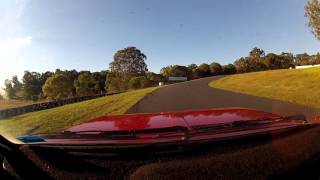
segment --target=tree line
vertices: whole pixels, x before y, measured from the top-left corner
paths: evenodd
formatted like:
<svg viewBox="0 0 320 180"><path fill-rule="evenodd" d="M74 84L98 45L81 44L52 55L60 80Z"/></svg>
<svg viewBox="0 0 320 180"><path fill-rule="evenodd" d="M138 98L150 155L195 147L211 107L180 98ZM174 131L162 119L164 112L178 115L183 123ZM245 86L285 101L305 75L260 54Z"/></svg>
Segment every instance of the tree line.
<svg viewBox="0 0 320 180"><path fill-rule="evenodd" d="M46 98L55 99L59 99L68 97L97 94L101 93L105 93L105 80L107 71L96 72L84 71L79 72L75 70L62 70L58 69L54 72L48 71L43 73L35 72L25 71L21 83L15 75L10 79L5 80L4 89L6 93L7 98L12 99L37 100Z"/></svg>
<svg viewBox="0 0 320 180"><path fill-rule="evenodd" d="M280 54L268 53L266 56L265 53L262 49L260 49L256 47L250 51L248 56L246 57L242 57L238 59L234 62L235 67L236 65L237 73L239 73L250 72L268 70L278 69L282 69L295 68L295 66L320 64L320 54L318 53L314 55L310 55L306 53L293 55L292 53L284 52Z"/></svg>
<svg viewBox="0 0 320 180"><path fill-rule="evenodd" d="M279 54L269 53L266 55L262 49L256 47L251 50L247 57L242 57L238 59L232 64L222 65L217 62L213 62L210 64L203 63L199 65L191 64L186 66L180 65L170 65L161 69L160 74L153 73L148 71L146 62L147 56L135 47L130 47L117 51L114 56L114 60L109 65L109 70L97 72L69 70L62 70L58 69L54 72L47 71L43 73L35 72L25 71L21 83L16 75L5 81L4 88L7 98L13 99L37 100L46 98L53 99L60 99L69 97L102 94L108 92L113 92L124 91L130 89L136 89L155 86L162 81L167 81L169 77L186 77L190 80L200 78L218 75L224 75L260 71L278 69L284 69L293 68L299 65L307 65L320 64L320 54L310 55L306 53L293 55L292 53L284 53Z"/></svg>
<svg viewBox="0 0 320 180"><path fill-rule="evenodd" d="M255 47L249 53L247 57L242 57L234 61L234 64L222 65L216 62L213 62L210 64L203 63L198 66L195 64L191 64L186 66L176 65L172 65L165 67L161 69L160 74L165 77L176 76L181 76L188 77L188 79L194 79L211 76L218 75L226 75L230 74L251 72L268 70L281 69L295 68L295 66L320 64L320 53L313 55L309 55L306 53L293 55L292 53L282 52L281 54L269 53L266 55L262 49Z"/></svg>
<svg viewBox="0 0 320 180"><path fill-rule="evenodd" d="M47 71L43 73L26 71L25 70L21 83L16 75L9 79L5 80L4 86L4 90L8 99L27 100L54 99L59 99L68 98L76 96L83 96L100 94L124 91L130 89L138 89L157 85L159 81L164 81L163 76L148 71L145 61L147 57L138 49L134 47L129 47L122 50L117 51L114 56L114 60L109 64L109 70L97 72L70 70L62 70L58 69L54 72Z"/></svg>

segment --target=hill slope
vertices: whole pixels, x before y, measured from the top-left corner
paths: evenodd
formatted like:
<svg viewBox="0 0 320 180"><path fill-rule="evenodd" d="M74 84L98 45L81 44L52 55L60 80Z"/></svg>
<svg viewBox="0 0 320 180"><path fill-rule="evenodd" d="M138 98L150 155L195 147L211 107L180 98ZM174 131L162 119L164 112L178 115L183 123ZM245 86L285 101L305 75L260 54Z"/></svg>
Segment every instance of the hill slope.
<svg viewBox="0 0 320 180"><path fill-rule="evenodd" d="M257 96L286 101L303 105L311 107L320 108L320 68L310 68L308 69L297 69L275 70L269 71L248 73L229 76L210 83L209 82L209 86L216 88L247 94Z"/></svg>
<svg viewBox="0 0 320 180"><path fill-rule="evenodd" d="M125 113L128 109L142 99L146 94L150 93L157 88L147 88L144 89L113 95L91 100L86 101L63 106L51 109L29 113L14 117L3 120L0 120L0 134L4 135L9 138L25 134L34 134L55 132L60 131L69 127L99 116L113 114L121 114Z"/></svg>
<svg viewBox="0 0 320 180"><path fill-rule="evenodd" d="M39 101L35 102L30 100L1 100L0 98L0 110L5 109L13 108L18 107L29 105L37 103L47 102L45 100L43 101Z"/></svg>

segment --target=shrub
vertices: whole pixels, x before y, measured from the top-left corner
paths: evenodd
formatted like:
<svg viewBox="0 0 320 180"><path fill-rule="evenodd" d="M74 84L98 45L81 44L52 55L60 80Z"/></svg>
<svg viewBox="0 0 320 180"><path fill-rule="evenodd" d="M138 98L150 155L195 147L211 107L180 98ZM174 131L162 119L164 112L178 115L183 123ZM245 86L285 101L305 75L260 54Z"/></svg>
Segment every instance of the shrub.
<svg viewBox="0 0 320 180"><path fill-rule="evenodd" d="M237 71L234 65L232 64L227 64L229 65L225 65L222 67L224 75L225 74L235 74Z"/></svg>
<svg viewBox="0 0 320 180"><path fill-rule="evenodd" d="M214 62L210 64L210 70L212 75L218 75L222 74L222 66L218 63Z"/></svg>
<svg viewBox="0 0 320 180"><path fill-rule="evenodd" d="M128 85L130 89L135 89L144 88L148 86L149 86L150 82L145 76L140 76L138 77L134 77L129 80Z"/></svg>

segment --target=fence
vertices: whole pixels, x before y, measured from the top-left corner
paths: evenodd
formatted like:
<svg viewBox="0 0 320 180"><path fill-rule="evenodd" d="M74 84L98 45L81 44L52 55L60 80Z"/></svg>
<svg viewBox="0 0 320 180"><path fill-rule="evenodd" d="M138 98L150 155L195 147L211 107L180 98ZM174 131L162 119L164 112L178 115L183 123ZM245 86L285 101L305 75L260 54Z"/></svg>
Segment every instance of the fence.
<svg viewBox="0 0 320 180"><path fill-rule="evenodd" d="M65 99L57 100L46 102L19 107L1 110L0 111L0 119L2 119L19 115L26 113L43 110L57 107L78 102L84 101L101 97L108 95L110 95L122 93L123 92L115 92L117 93L99 94L100 95L85 96L69 98Z"/></svg>

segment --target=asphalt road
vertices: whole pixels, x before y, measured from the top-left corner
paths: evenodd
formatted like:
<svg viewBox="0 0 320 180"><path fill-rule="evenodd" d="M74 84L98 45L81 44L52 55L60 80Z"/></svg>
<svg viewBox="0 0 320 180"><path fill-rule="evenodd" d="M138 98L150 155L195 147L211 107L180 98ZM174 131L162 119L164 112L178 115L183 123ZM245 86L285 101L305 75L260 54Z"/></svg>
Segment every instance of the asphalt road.
<svg viewBox="0 0 320 180"><path fill-rule="evenodd" d="M221 78L221 76L216 76L214 77L210 77L174 84L160 88L151 93L146 96L134 106L128 110L127 114L134 113L161 112L172 111L176 111L196 109L216 108L233 107L251 108L281 115L305 115L308 119L315 114L320 114L320 110L311 108L296 104L265 98L247 95L208 87L208 83L214 80Z"/></svg>

